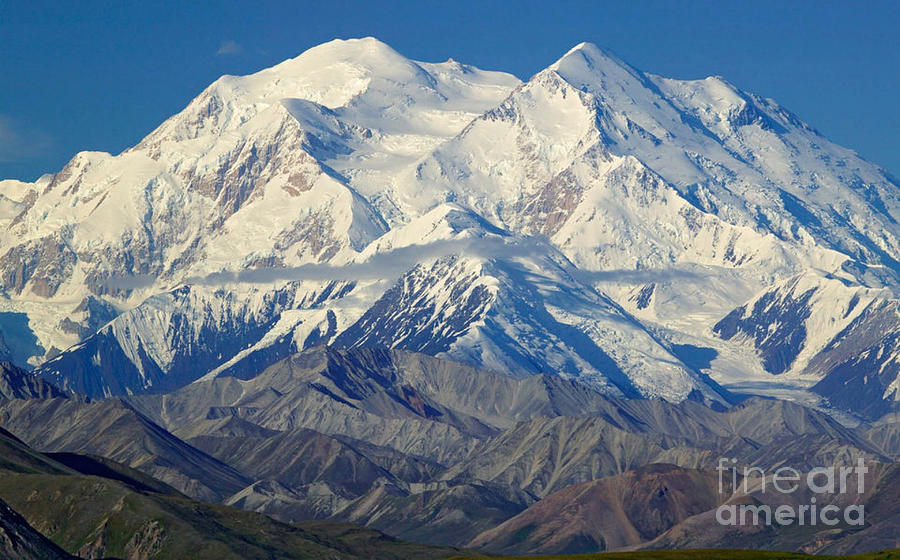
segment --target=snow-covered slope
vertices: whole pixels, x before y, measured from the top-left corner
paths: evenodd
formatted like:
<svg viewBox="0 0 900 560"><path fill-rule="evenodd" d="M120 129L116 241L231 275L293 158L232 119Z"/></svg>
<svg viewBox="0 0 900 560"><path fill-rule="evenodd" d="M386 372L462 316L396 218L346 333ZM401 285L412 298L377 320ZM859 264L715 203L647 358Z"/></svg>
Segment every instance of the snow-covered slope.
<svg viewBox="0 0 900 560"><path fill-rule="evenodd" d="M576 378L620 396L659 397L678 402L690 396L719 401L726 400L718 387L683 364L657 339L610 298L581 279L582 272L551 244L536 238L516 239L512 234L487 225L478 216L453 205L443 205L382 237L375 245L375 251L387 245L395 249L407 238L433 242L438 238L468 240L468 252L423 260L399 278L362 316L335 339L334 344L347 347L380 345L445 357L518 376L552 372Z"/></svg>
<svg viewBox="0 0 900 560"><path fill-rule="evenodd" d="M832 395L827 382L837 366L840 334L864 318L863 309L890 309L900 283L900 202L896 180L851 151L835 145L774 102L739 90L718 77L686 82L645 74L596 46L582 43L527 81L454 62L413 62L373 38L326 43L253 76L223 76L134 147L119 155L81 152L61 171L33 183L0 182L0 272L2 341L33 341L18 353L62 385L96 394L164 390L206 375L242 375L311 344L380 344L436 354L518 375L553 373L580 377L613 393L680 400L694 394L717 400L719 388L696 369L725 380L737 368L761 380L780 372L779 380ZM676 354L685 343L718 349L720 359L686 365ZM896 377L881 370L882 396L887 399ZM836 309L857 297L867 301L843 317ZM859 363L840 374L866 378L868 365Z"/></svg>
<svg viewBox="0 0 900 560"><path fill-rule="evenodd" d="M801 386L807 386L836 406L868 416L877 416L891 410L900 399L900 306L885 291L850 285L834 278L808 273L782 281L728 314L714 326L715 333L725 340L753 347L767 372Z"/></svg>
<svg viewBox="0 0 900 560"><path fill-rule="evenodd" d="M129 394L134 392L171 390L191 382L214 368L228 368L231 374L240 374L243 369L230 367L229 359L235 357L246 360L263 344L272 363L293 351L317 344L334 334L337 319L334 312L325 308L330 300L340 298L352 285L330 282L314 284L290 284L278 290L261 290L257 288L230 290L186 285L171 291L152 296L136 307L121 314L84 341L44 363L40 370L43 377L73 391L94 396ZM243 367L253 365L252 358Z"/></svg>

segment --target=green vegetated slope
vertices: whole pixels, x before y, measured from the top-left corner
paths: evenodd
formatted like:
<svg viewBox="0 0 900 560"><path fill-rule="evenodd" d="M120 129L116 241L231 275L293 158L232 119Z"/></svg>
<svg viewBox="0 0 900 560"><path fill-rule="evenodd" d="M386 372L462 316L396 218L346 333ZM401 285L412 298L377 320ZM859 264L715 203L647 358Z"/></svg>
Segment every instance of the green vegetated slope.
<svg viewBox="0 0 900 560"><path fill-rule="evenodd" d="M530 556L502 557L502 560L814 560L891 560L900 559L900 550L894 550L848 556L834 556L808 555L796 553L769 551L747 550L716 550L706 549L698 550L651 551L570 555L552 555ZM465 560L500 560L501 557L492 557L476 558L466 557ZM463 557L456 557L447 560L463 560Z"/></svg>
<svg viewBox="0 0 900 560"><path fill-rule="evenodd" d="M0 497L32 527L68 552L83 557L108 557L160 559L192 558L197 559L299 558L336 560L366 558L390 560L445 557L458 552L399 541L372 530L335 523L286 524L261 514L189 499L173 489L140 473L111 461L90 456L46 455L34 451L5 431L0 432Z"/></svg>

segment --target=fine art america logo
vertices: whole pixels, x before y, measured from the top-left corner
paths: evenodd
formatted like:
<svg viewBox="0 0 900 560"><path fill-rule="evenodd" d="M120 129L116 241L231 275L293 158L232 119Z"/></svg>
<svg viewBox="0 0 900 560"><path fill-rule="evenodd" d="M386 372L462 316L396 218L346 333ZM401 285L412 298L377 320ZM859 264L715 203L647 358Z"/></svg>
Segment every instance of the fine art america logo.
<svg viewBox="0 0 900 560"><path fill-rule="evenodd" d="M813 468L804 474L792 467L782 467L769 473L758 467L737 467L737 459L720 458L717 468L720 494L735 494L730 502L718 507L715 514L718 524L735 526L764 525L835 526L842 522L853 527L865 525L865 506L859 502L865 491L865 476L869 471L862 458L858 458L855 466L837 466ZM738 490L748 499L757 503L735 503Z"/></svg>

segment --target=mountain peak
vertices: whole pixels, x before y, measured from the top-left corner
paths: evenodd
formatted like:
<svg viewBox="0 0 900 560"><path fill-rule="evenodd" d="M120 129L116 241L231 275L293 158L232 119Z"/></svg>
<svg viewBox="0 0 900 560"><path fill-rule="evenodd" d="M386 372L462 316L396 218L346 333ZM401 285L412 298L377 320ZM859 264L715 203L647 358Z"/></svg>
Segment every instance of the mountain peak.
<svg viewBox="0 0 900 560"><path fill-rule="evenodd" d="M312 73L351 74L359 77L375 73L395 73L398 68L407 68L416 65L388 45L372 37L355 39L337 39L312 47L298 55L258 74L271 73L294 75Z"/></svg>
<svg viewBox="0 0 900 560"><path fill-rule="evenodd" d="M372 37L355 39L337 39L313 47L294 57L262 71L233 79L240 84L238 91L250 94L250 98L272 98L296 97L310 100L330 108L336 108L349 102L353 97L366 90L373 79L382 78L398 83L418 83L429 84L427 73L416 63L410 60L386 44Z"/></svg>
<svg viewBox="0 0 900 560"><path fill-rule="evenodd" d="M401 54L385 43L370 36L361 38L337 39L320 44L309 49L300 54L298 58L315 56L320 57L349 58L372 57L390 58L406 60Z"/></svg>
<svg viewBox="0 0 900 560"><path fill-rule="evenodd" d="M571 49L550 67L565 77L572 74L599 73L609 75L623 71L633 75L637 71L611 51L589 42L583 42L578 44Z"/></svg>
<svg viewBox="0 0 900 560"><path fill-rule="evenodd" d="M583 53L587 55L598 56L603 56L608 53L611 54L608 50L604 49L593 43L585 41L577 44L568 51L562 58L564 58L570 55L578 53Z"/></svg>

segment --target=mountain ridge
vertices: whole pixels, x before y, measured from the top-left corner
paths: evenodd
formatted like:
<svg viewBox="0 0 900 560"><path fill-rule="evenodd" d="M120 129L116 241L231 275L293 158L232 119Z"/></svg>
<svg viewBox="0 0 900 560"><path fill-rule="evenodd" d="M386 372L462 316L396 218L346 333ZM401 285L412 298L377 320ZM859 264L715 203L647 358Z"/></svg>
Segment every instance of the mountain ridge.
<svg viewBox="0 0 900 560"><path fill-rule="evenodd" d="M527 81L461 64L413 62L374 38L329 42L255 75L222 77L135 146L118 155L80 152L64 169L31 185L3 182L12 209L1 216L0 269L3 340L37 340L22 352L41 376L59 386L97 396L172 390L220 370L250 371L317 344L378 344L415 350L516 374L572 374L611 393L679 401L693 396L728 401L720 386L799 399L868 419L893 411L900 396L896 365L857 360L852 355L896 356L897 345L857 336L841 350L798 335L779 361L811 364L801 372L773 380L762 340L722 335L715 325L794 276L819 277L823 291L833 279L869 293L890 310L900 286L900 199L896 183L886 172L831 142L775 102L742 91L718 77L684 82L647 74L589 43L581 43ZM716 354L705 368L684 363L673 349L688 344ZM797 321L790 306L745 319L745 325ZM885 374L860 403L864 368L884 366ZM856 327L892 329L887 313ZM820 298L799 313L815 317L827 313ZM454 302L465 284L467 305ZM413 262L396 259L401 249Z"/></svg>

